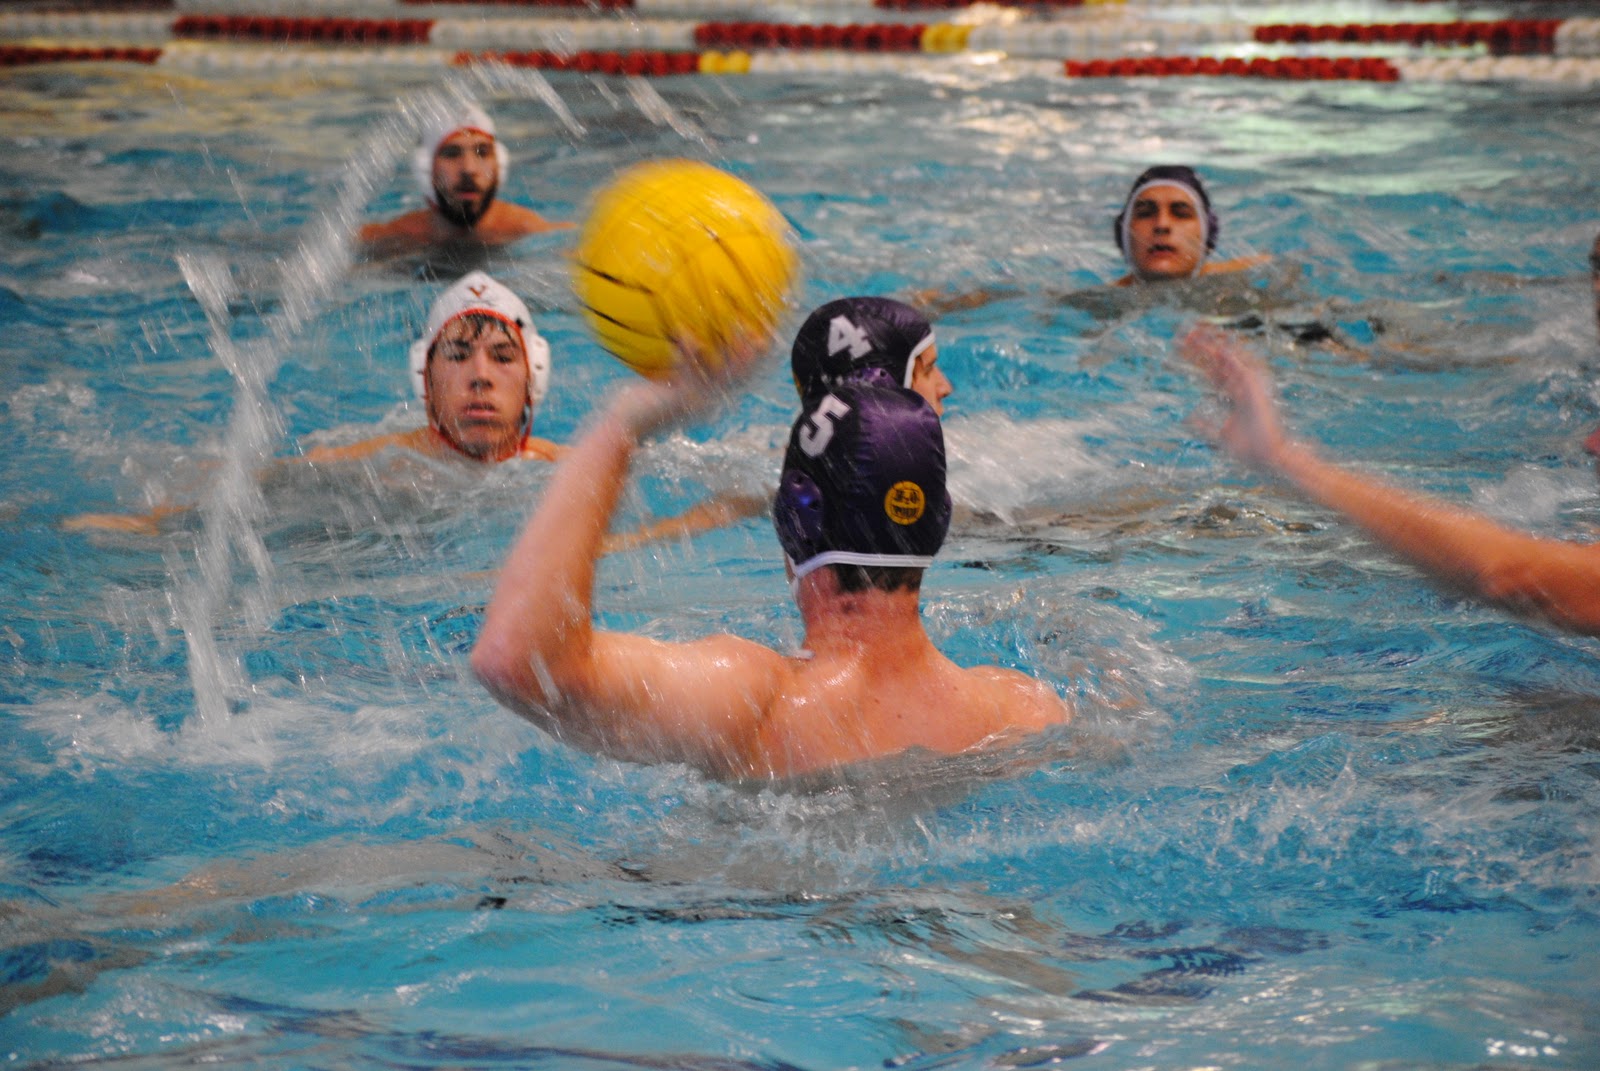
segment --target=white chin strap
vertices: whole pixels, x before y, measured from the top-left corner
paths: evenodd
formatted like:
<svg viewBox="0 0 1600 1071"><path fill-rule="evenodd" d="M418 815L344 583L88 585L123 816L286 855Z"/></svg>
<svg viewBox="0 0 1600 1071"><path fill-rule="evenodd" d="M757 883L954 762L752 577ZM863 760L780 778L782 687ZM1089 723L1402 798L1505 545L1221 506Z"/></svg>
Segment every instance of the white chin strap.
<svg viewBox="0 0 1600 1071"><path fill-rule="evenodd" d="M863 566L930 568L933 561L932 556L897 554L879 554L837 550L822 552L799 564L795 564L792 559L787 559L794 574L794 583L825 565L844 564Z"/></svg>
<svg viewBox="0 0 1600 1071"><path fill-rule="evenodd" d="M911 390L918 358L935 344L935 335L931 329L911 350L906 363L902 386Z"/></svg>

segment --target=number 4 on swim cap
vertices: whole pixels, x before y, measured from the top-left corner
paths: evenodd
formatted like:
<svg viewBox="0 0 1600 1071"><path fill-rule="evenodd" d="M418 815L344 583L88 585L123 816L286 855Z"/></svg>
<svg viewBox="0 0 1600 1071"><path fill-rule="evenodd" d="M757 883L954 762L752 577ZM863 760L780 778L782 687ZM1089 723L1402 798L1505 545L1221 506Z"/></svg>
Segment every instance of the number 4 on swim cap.
<svg viewBox="0 0 1600 1071"><path fill-rule="evenodd" d="M859 359L872 352L873 346L868 333L842 314L832 318L829 325L828 344L829 355L835 355L848 348L853 359Z"/></svg>

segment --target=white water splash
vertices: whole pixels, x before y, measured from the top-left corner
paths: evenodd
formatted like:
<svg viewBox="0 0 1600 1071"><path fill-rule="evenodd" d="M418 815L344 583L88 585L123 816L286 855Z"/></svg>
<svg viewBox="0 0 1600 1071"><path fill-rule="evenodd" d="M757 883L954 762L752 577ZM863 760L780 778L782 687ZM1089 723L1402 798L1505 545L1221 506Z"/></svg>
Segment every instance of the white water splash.
<svg viewBox="0 0 1600 1071"><path fill-rule="evenodd" d="M228 305L237 293L229 267L218 258L181 255L178 260L186 281L208 317L211 350L235 378L235 402L225 438L221 465L197 507L202 520L193 569L175 568L175 601L189 650L189 666L200 732L230 731L231 714L247 705L251 690L237 653L225 650L217 638L219 620L232 595L235 562L247 563L256 580L256 589L243 600L244 621L254 631L267 627L275 600L272 590L272 561L257 531L265 508L256 473L270 458L284 428L268 396L285 354L347 273L353 258L352 239L366 204L425 127L439 116L458 114L468 89L454 85L403 99L392 116L373 125L344 166L334 198L306 228L294 251L280 263L275 285L280 304L267 321L264 337L236 347L232 339ZM504 71L478 77L483 85L510 83L550 104L571 130L582 131L542 77L512 77Z"/></svg>

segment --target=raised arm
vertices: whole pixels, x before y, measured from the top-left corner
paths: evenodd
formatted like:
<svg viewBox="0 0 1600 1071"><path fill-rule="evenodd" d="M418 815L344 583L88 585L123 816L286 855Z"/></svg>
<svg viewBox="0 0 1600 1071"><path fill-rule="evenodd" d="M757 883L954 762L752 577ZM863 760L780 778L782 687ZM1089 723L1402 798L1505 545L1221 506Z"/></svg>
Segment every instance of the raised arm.
<svg viewBox="0 0 1600 1071"><path fill-rule="evenodd" d="M1600 636L1600 547L1536 537L1507 527L1482 515L1395 486L1328 461L1284 432L1267 371L1257 358L1228 333L1205 324L1192 330L1182 341L1181 350L1232 403L1232 414L1217 434L1224 446L1240 459L1284 478L1317 503L1338 511L1397 554L1460 589L1517 612L1535 614L1571 631Z"/></svg>
<svg viewBox="0 0 1600 1071"><path fill-rule="evenodd" d="M686 643L668 643L633 635L595 630L592 623L595 569L608 527L626 483L630 462L641 440L678 419L696 404L695 391L640 382L618 392L561 462L504 565L471 662L483 685L504 705L578 745L628 759L687 762L719 774L746 774L753 737L786 669L786 660L766 647L726 635Z"/></svg>

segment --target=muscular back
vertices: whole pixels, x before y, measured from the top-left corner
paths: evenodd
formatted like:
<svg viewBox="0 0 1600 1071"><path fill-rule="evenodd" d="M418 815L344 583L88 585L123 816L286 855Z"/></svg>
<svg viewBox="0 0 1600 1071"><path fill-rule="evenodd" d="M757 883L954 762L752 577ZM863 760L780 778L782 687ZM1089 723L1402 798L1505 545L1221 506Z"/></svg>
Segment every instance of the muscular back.
<svg viewBox="0 0 1600 1071"><path fill-rule="evenodd" d="M1067 723L1073 711L1049 686L1018 672L997 667L960 668L929 646L927 656L892 664L874 656L789 659L789 679L779 691L751 741L749 774L781 777L918 750L942 754L956 754Z"/></svg>

